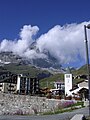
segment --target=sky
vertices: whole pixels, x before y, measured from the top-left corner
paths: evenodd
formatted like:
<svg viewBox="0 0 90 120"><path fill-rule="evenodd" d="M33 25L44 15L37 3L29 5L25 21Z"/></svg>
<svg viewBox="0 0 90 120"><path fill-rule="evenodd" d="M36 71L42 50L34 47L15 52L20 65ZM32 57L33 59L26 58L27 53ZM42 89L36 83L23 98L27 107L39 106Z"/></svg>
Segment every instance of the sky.
<svg viewBox="0 0 90 120"><path fill-rule="evenodd" d="M29 58L47 58L47 56L42 52L46 50L49 51L51 55L57 59L61 64L65 65L76 66L80 66L84 64L85 64L85 55L84 36L84 32L83 28L84 24L90 24L90 0L0 0L0 48L0 52L3 51L11 51L22 56ZM37 50L39 47L40 52L38 55L35 50L30 50L29 47L33 42L33 41L37 41L37 46L36 44ZM87 30L88 38L90 38L89 31L90 30Z"/></svg>

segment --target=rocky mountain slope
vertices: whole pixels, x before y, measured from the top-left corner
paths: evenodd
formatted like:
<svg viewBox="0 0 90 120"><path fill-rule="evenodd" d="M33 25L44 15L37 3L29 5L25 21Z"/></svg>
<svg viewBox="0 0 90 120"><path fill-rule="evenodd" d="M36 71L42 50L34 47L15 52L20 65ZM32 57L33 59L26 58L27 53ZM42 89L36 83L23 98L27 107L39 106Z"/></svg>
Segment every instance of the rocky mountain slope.
<svg viewBox="0 0 90 120"><path fill-rule="evenodd" d="M61 67L61 66L56 60L56 59L51 56L50 55L48 52L48 59L40 58L32 59L28 59L20 56L11 52L0 52L0 66L3 65L7 64L14 63L25 65L31 65L36 66L42 68L51 68L60 69Z"/></svg>

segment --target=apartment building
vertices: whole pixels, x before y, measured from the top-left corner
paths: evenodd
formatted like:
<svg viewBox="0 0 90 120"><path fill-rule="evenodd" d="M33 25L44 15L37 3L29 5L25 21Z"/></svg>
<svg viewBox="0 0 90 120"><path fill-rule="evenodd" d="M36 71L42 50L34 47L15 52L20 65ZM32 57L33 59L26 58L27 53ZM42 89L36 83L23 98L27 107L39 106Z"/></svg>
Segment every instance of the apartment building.
<svg viewBox="0 0 90 120"><path fill-rule="evenodd" d="M17 92L20 94L27 94L34 95L39 93L39 81L36 77L30 78L22 75L18 75L17 84Z"/></svg>
<svg viewBox="0 0 90 120"><path fill-rule="evenodd" d="M12 75L7 77L5 79L5 76L3 80L2 78L0 81L0 92L9 93L16 93L17 91L16 92L17 86L17 76L16 75Z"/></svg>
<svg viewBox="0 0 90 120"><path fill-rule="evenodd" d="M4 76L3 74L0 78L0 91L6 93L22 94L27 94L34 95L39 93L39 80L36 78L31 78L26 76L20 75L16 75L12 74L8 75L8 76L4 74Z"/></svg>

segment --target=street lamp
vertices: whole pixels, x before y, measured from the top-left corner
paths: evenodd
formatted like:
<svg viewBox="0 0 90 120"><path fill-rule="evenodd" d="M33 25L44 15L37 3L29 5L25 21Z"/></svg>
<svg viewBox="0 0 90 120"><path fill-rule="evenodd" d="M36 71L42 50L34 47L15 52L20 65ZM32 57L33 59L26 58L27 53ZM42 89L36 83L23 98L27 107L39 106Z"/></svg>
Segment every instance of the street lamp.
<svg viewBox="0 0 90 120"><path fill-rule="evenodd" d="M85 29L90 29L90 24L86 25L84 25L85 38L85 42L86 52L86 59L87 69L88 79L88 83L89 95L89 117L90 115L90 76L88 75L90 75L89 62L89 58L88 45L87 34L87 30Z"/></svg>

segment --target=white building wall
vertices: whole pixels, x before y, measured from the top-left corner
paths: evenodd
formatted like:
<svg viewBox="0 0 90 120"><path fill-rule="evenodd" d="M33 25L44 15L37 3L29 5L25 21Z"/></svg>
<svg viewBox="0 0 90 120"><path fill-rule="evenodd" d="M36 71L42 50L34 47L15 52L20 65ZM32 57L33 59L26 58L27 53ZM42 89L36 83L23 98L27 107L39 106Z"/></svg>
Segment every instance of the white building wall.
<svg viewBox="0 0 90 120"><path fill-rule="evenodd" d="M69 95L73 95L73 93L76 94L80 91L78 90L82 90L80 89L84 88L88 89L88 87L80 87L76 89L72 91L71 91Z"/></svg>
<svg viewBox="0 0 90 120"><path fill-rule="evenodd" d="M65 78L65 95L69 95L70 93L69 89L70 91L72 88L72 74L65 74L64 78L65 76L64 80Z"/></svg>
<svg viewBox="0 0 90 120"><path fill-rule="evenodd" d="M20 91L20 75L18 75L17 80L17 91Z"/></svg>
<svg viewBox="0 0 90 120"><path fill-rule="evenodd" d="M80 91L78 90L82 90L80 89L84 88L88 89L88 82L83 82L78 84L78 88L72 91L70 91L68 95L73 95L73 93L76 94Z"/></svg>

